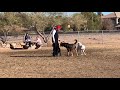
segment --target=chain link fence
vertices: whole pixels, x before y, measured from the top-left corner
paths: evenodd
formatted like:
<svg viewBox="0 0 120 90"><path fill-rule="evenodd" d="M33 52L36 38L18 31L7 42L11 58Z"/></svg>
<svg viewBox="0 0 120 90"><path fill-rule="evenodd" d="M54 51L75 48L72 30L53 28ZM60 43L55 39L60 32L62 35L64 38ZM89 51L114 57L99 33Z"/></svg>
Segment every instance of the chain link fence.
<svg viewBox="0 0 120 90"><path fill-rule="evenodd" d="M120 31L116 30L100 30L92 31L94 30L89 30L87 31L78 31L74 32L76 31L72 32L60 32L59 37L60 40L63 41L73 43L74 41L74 39L78 39L78 41L83 43L86 44L105 44L103 45L107 44L111 45L115 44L113 45L120 44Z"/></svg>
<svg viewBox="0 0 120 90"><path fill-rule="evenodd" d="M84 44L102 44L106 45L104 44L115 45L120 44L120 31L118 30L94 30L96 31L92 30L89 30L85 31L80 31L64 32L60 31L59 34L59 38L62 42L63 41L70 43L74 43L74 39L76 39L80 42ZM7 38L7 42L23 42L23 40L24 34L18 34L20 35L15 36L17 35L8 35ZM51 37L52 39L51 35L48 34L51 32L45 32L45 35L48 36L48 35L50 36L48 41L52 43L51 40L52 42ZM38 34L29 34L31 35L31 39L34 41L37 35ZM41 39L42 41L42 38Z"/></svg>

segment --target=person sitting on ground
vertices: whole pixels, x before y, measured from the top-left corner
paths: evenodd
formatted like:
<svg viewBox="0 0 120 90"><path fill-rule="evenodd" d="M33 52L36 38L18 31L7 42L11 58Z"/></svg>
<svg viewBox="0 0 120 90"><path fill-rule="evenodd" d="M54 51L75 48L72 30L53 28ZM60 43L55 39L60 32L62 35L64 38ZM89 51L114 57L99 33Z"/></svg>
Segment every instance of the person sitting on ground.
<svg viewBox="0 0 120 90"><path fill-rule="evenodd" d="M25 45L31 47L31 38L29 34L27 32L24 37L24 41Z"/></svg>
<svg viewBox="0 0 120 90"><path fill-rule="evenodd" d="M42 42L39 36L37 36L36 39L36 48L34 49L38 49L40 46L41 48Z"/></svg>

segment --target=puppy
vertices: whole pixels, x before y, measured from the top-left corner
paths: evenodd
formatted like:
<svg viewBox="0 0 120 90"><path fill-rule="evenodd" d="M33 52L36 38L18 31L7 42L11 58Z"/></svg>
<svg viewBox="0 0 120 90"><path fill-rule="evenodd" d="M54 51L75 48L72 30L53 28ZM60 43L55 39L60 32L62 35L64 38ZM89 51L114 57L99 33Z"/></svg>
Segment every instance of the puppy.
<svg viewBox="0 0 120 90"><path fill-rule="evenodd" d="M75 51L78 57L77 49L76 48L77 40L75 38L75 43L74 44L64 43L66 42L61 42L60 45L61 46L65 47L67 50L67 55L70 56L70 52L73 57L73 51Z"/></svg>
<svg viewBox="0 0 120 90"><path fill-rule="evenodd" d="M78 42L76 47L77 49L78 54L80 51L81 53L81 55L86 55L85 50L85 45L84 45L80 42Z"/></svg>

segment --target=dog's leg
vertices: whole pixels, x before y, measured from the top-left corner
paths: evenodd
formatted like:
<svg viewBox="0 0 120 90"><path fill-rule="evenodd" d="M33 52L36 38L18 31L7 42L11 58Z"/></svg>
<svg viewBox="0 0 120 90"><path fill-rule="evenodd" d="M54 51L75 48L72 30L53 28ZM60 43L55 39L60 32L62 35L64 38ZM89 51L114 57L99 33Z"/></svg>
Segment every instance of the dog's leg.
<svg viewBox="0 0 120 90"><path fill-rule="evenodd" d="M73 56L73 52L71 52L72 57Z"/></svg>
<svg viewBox="0 0 120 90"><path fill-rule="evenodd" d="M81 55L83 55L83 50L81 50Z"/></svg>
<svg viewBox="0 0 120 90"><path fill-rule="evenodd" d="M80 51L80 54L82 54L82 48Z"/></svg>
<svg viewBox="0 0 120 90"><path fill-rule="evenodd" d="M68 57L69 55L69 50L67 53Z"/></svg>
<svg viewBox="0 0 120 90"><path fill-rule="evenodd" d="M83 50L84 55L86 55L85 50Z"/></svg>
<svg viewBox="0 0 120 90"><path fill-rule="evenodd" d="M76 54L78 57L78 50L76 48Z"/></svg>
<svg viewBox="0 0 120 90"><path fill-rule="evenodd" d="M79 56L79 50L77 48L77 52Z"/></svg>
<svg viewBox="0 0 120 90"><path fill-rule="evenodd" d="M60 57L61 55L61 50L59 53Z"/></svg>

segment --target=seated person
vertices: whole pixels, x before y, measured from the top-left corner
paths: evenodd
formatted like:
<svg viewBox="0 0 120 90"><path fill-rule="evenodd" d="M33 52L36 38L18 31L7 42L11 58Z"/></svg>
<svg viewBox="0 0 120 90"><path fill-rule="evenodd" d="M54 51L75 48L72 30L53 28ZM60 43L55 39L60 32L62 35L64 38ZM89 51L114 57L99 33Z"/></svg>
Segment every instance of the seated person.
<svg viewBox="0 0 120 90"><path fill-rule="evenodd" d="M38 35L36 38L36 45L35 43L36 47L35 49L38 49L42 44L42 42L40 38L39 37Z"/></svg>
<svg viewBox="0 0 120 90"><path fill-rule="evenodd" d="M24 41L25 45L31 47L31 38L27 32L24 37Z"/></svg>

